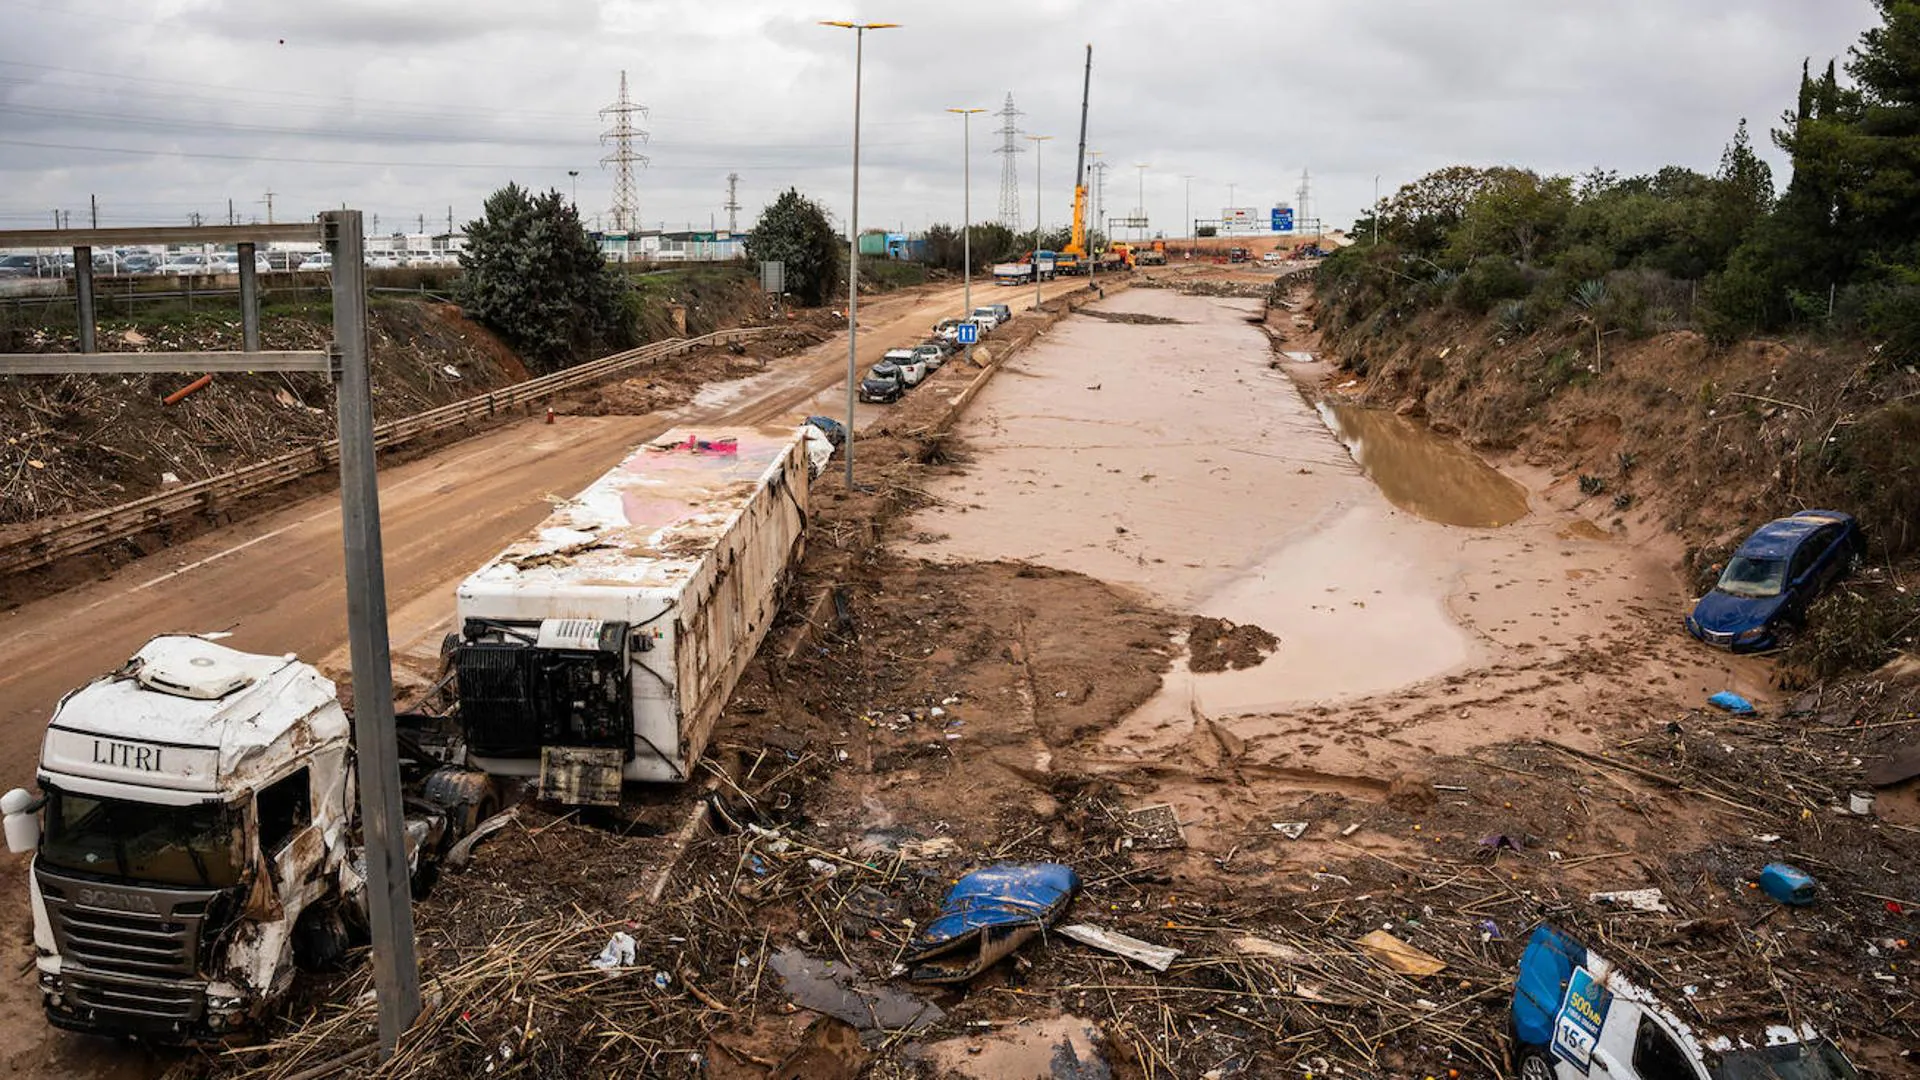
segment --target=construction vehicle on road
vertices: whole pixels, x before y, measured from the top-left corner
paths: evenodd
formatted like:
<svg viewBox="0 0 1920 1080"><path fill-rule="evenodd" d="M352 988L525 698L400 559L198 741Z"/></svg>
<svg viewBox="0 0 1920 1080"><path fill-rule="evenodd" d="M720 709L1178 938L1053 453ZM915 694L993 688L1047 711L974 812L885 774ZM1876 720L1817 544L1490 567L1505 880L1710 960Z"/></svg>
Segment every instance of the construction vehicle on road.
<svg viewBox="0 0 1920 1080"><path fill-rule="evenodd" d="M1086 138L1092 47L1088 43L1083 76L1083 94L1074 185L1071 231L1069 241L1057 255L1057 271L1063 274L1086 274L1091 261L1086 228L1087 189L1085 182Z"/></svg>
<svg viewBox="0 0 1920 1080"><path fill-rule="evenodd" d="M1138 252L1137 259L1139 265L1163 265L1167 264L1166 246L1164 240L1157 239L1152 241L1148 247Z"/></svg>

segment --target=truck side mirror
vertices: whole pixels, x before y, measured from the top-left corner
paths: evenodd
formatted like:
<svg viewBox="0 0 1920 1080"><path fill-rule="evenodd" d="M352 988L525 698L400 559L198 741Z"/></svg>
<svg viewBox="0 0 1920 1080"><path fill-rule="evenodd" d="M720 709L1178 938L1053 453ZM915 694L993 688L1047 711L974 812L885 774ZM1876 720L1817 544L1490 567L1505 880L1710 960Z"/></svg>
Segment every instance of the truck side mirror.
<svg viewBox="0 0 1920 1080"><path fill-rule="evenodd" d="M0 813L4 813L4 831L8 850L15 854L28 854L36 851L40 841L40 825L37 813L43 802L24 789L15 788L0 797Z"/></svg>

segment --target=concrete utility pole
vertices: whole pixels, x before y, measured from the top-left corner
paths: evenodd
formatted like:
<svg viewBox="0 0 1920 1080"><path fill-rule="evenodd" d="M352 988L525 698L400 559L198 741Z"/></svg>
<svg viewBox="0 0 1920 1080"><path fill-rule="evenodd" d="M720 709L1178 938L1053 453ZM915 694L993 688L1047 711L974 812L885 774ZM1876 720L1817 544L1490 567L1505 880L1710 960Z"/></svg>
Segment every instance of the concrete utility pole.
<svg viewBox="0 0 1920 1080"><path fill-rule="evenodd" d="M1379 220L1381 211L1379 190L1380 184L1380 177L1377 173L1374 178L1373 229L1373 242L1377 245L1379 238Z"/></svg>
<svg viewBox="0 0 1920 1080"><path fill-rule="evenodd" d="M273 207L273 199L276 193L269 190L264 193L264 200L266 211L268 224L274 224Z"/></svg>
<svg viewBox="0 0 1920 1080"><path fill-rule="evenodd" d="M854 456L855 429L854 418L858 389L857 356L859 163L861 92L864 35L865 31L898 27L895 23L856 23L840 21L822 21L819 25L856 30L856 53L853 122L852 190L849 223L848 335L849 339L846 409L846 485L849 492L855 489Z"/></svg>
<svg viewBox="0 0 1920 1080"><path fill-rule="evenodd" d="M90 223L92 228L99 228L99 223L98 204L97 195L89 195L90 204Z"/></svg>
<svg viewBox="0 0 1920 1080"><path fill-rule="evenodd" d="M1189 257L1195 240L1193 220L1191 216L1191 182L1195 178L1193 174L1187 174L1183 176L1185 183L1185 218L1186 228L1185 233Z"/></svg>
<svg viewBox="0 0 1920 1080"><path fill-rule="evenodd" d="M1144 203L1144 173L1149 166L1145 163L1136 163L1138 183L1138 206L1136 210L1137 232L1137 239L1144 239L1148 229L1147 223L1148 219Z"/></svg>
<svg viewBox="0 0 1920 1080"><path fill-rule="evenodd" d="M1041 172L1042 143L1054 137L1050 135L1029 135L1024 136L1033 143L1036 157L1036 220L1033 251L1031 257L1032 266L1035 283L1035 311L1042 310L1041 273L1038 256L1043 228L1043 198Z"/></svg>
<svg viewBox="0 0 1920 1080"><path fill-rule="evenodd" d="M737 186L740 175L736 172L728 174L728 198L723 207L728 213L729 229L730 234L738 232L737 216L740 206L737 197Z"/></svg>

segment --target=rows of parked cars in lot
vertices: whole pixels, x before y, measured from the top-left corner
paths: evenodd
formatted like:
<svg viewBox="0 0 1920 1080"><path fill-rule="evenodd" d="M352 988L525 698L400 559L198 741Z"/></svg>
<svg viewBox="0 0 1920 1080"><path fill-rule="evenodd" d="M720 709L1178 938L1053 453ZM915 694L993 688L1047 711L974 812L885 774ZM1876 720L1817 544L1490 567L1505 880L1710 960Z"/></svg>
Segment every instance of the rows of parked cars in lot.
<svg viewBox="0 0 1920 1080"><path fill-rule="evenodd" d="M857 389L862 402L889 404L897 401L946 362L949 356L964 349L961 339L964 325L974 327L977 340L983 341L995 330L1012 318L1012 312L1005 303L979 306L964 317L944 319L935 325L926 340L914 346L891 349L870 370Z"/></svg>
<svg viewBox="0 0 1920 1080"><path fill-rule="evenodd" d="M237 274L240 268L237 252L178 252L166 255L138 250L96 251L91 258L95 275L186 276ZM0 255L0 278L71 278L74 274L73 256L69 253L51 254L12 253ZM260 273L287 272L326 272L332 269L331 253L272 251L254 255L254 269ZM441 252L432 254L368 253L365 264L371 269L410 267L458 268L458 254Z"/></svg>

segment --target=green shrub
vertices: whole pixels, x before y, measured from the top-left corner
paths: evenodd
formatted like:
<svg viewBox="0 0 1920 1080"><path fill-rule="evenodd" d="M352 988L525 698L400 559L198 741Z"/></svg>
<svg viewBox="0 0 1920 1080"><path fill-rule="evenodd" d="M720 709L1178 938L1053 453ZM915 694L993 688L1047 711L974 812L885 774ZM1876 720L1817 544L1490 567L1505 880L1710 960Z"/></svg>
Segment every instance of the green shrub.
<svg viewBox="0 0 1920 1080"><path fill-rule="evenodd" d="M1920 358L1920 286L1905 284L1887 284L1870 290L1866 302L1866 331L1881 348L1884 359L1897 364L1909 364Z"/></svg>
<svg viewBox="0 0 1920 1080"><path fill-rule="evenodd" d="M1523 269L1510 259L1503 256L1494 256L1477 260L1455 281L1451 298L1455 305L1474 315L1485 315L1500 301L1522 298L1530 291L1531 283Z"/></svg>
<svg viewBox="0 0 1920 1080"><path fill-rule="evenodd" d="M1854 423L1840 427L1826 451L1819 498L1851 512L1861 520L1869 536L1896 554L1920 544L1920 404L1898 403L1869 412Z"/></svg>
<svg viewBox="0 0 1920 1080"><path fill-rule="evenodd" d="M1784 657L1789 664L1823 678L1878 668L1920 635L1920 594L1899 591L1887 583L1851 582L1822 596L1809 607L1805 629L1791 640Z"/></svg>

